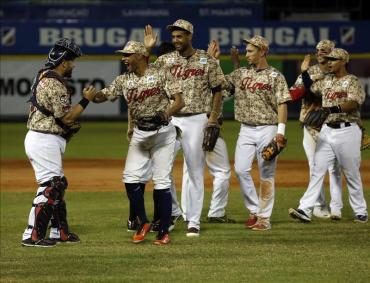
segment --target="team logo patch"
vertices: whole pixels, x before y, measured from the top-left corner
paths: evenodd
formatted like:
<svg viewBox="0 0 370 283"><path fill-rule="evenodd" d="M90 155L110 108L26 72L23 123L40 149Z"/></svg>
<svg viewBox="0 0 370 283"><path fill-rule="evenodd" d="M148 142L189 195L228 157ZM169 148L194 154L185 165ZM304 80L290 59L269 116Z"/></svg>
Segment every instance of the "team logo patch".
<svg viewBox="0 0 370 283"><path fill-rule="evenodd" d="M342 88L343 86L344 88L348 87L349 83L348 81L344 81L342 84Z"/></svg>
<svg viewBox="0 0 370 283"><path fill-rule="evenodd" d="M204 64L202 65L207 64L207 58L203 57L201 57L199 61L201 65L202 64Z"/></svg>
<svg viewBox="0 0 370 283"><path fill-rule="evenodd" d="M69 101L69 97L64 95L65 96L61 96L60 99L60 100L63 104L67 104Z"/></svg>
<svg viewBox="0 0 370 283"><path fill-rule="evenodd" d="M168 58L167 61L168 64L173 64L175 61L175 59L173 58Z"/></svg>
<svg viewBox="0 0 370 283"><path fill-rule="evenodd" d="M272 72L270 75L271 77L276 78L278 75L278 73L276 72Z"/></svg>
<svg viewBox="0 0 370 283"><path fill-rule="evenodd" d="M130 80L127 82L128 89L129 88L134 88L135 86L135 85L134 81Z"/></svg>
<svg viewBox="0 0 370 283"><path fill-rule="evenodd" d="M155 81L155 80L154 76L148 76L147 79L147 83L154 83Z"/></svg>
<svg viewBox="0 0 370 283"><path fill-rule="evenodd" d="M331 81L326 81L325 86L326 87L331 87L332 83Z"/></svg>

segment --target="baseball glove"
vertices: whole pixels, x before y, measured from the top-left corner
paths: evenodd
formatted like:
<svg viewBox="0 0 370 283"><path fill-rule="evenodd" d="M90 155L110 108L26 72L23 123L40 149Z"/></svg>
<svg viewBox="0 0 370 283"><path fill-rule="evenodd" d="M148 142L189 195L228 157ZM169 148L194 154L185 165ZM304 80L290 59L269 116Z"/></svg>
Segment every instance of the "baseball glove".
<svg viewBox="0 0 370 283"><path fill-rule="evenodd" d="M218 138L220 134L220 126L217 124L208 124L204 131L204 135L203 142L202 146L203 150L208 151L213 151L216 144Z"/></svg>
<svg viewBox="0 0 370 283"><path fill-rule="evenodd" d="M156 130L160 128L163 125L167 125L169 124L169 120L168 116L165 112L159 111L154 116L150 117L144 117L138 120L137 123L138 126L144 128L152 130Z"/></svg>
<svg viewBox="0 0 370 283"><path fill-rule="evenodd" d="M303 122L304 125L309 126L317 130L320 130L324 122L330 113L330 112L328 109L324 108L317 108L319 109L310 110L312 111L308 112Z"/></svg>
<svg viewBox="0 0 370 283"><path fill-rule="evenodd" d="M287 141L287 139L286 138L282 138L281 142L284 146L283 147L279 147L275 136L275 138L271 140L271 141L268 145L264 147L261 153L262 158L267 161L271 161L272 160L285 148Z"/></svg>
<svg viewBox="0 0 370 283"><path fill-rule="evenodd" d="M362 132L361 147L361 151L363 150L370 149L370 136L365 133L365 129L363 128L362 128Z"/></svg>

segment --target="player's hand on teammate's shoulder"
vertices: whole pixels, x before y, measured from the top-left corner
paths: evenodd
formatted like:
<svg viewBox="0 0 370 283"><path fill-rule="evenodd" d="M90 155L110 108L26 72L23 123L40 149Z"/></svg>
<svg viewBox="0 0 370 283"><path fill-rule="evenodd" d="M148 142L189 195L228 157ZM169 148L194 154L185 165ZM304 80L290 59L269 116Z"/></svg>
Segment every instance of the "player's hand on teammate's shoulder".
<svg viewBox="0 0 370 283"><path fill-rule="evenodd" d="M302 73L308 70L308 69L310 65L311 56L312 55L308 54L306 55L305 55L304 59L301 65L301 71Z"/></svg>
<svg viewBox="0 0 370 283"><path fill-rule="evenodd" d="M144 45L147 50L151 50L155 45L156 44L158 35L156 33L155 34L151 25L146 25L144 31Z"/></svg>
<svg viewBox="0 0 370 283"><path fill-rule="evenodd" d="M97 92L95 88L91 85L89 86L84 88L83 91L83 97L84 97L90 101L93 101L95 97Z"/></svg>

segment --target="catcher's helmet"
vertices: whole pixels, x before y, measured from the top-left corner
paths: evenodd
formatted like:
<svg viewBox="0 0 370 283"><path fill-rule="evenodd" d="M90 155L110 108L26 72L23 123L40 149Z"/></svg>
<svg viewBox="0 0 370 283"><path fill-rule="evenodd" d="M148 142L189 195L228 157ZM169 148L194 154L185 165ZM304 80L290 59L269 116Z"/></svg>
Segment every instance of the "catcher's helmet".
<svg viewBox="0 0 370 283"><path fill-rule="evenodd" d="M49 52L47 60L45 64L46 67L53 68L57 67L63 60L72 60L76 58L81 56L82 54L80 47L73 41L69 39L65 38L62 38L57 41L54 46Z"/></svg>

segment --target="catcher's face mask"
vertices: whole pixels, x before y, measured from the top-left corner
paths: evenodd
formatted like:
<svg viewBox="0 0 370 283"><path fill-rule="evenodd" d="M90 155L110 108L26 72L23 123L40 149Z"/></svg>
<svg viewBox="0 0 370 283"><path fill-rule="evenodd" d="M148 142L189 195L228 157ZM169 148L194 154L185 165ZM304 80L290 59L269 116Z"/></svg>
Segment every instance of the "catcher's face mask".
<svg viewBox="0 0 370 283"><path fill-rule="evenodd" d="M72 41L68 39L64 38L57 41L54 46L49 52L47 61L45 65L47 67L54 68L61 64L63 60L73 60L78 57L82 56L82 53L80 47Z"/></svg>

